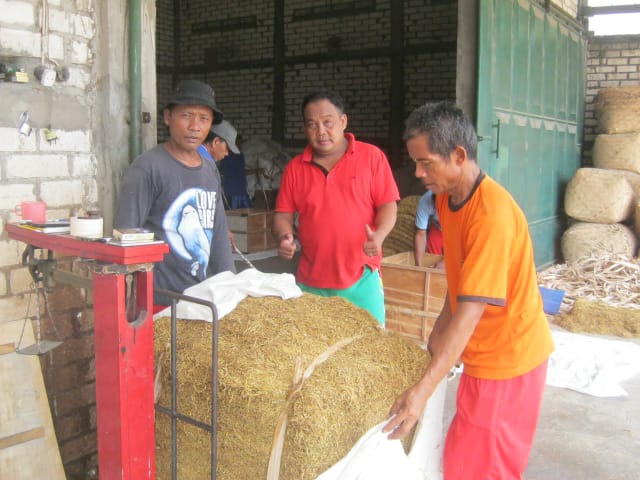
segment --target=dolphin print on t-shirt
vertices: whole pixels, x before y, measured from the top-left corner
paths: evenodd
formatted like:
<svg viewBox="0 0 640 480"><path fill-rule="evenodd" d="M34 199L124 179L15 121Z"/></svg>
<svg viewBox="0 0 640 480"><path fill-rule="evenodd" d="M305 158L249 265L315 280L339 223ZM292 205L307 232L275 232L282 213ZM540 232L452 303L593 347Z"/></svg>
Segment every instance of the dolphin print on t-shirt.
<svg viewBox="0 0 640 480"><path fill-rule="evenodd" d="M201 281L206 278L206 272L210 257L211 242L214 234L215 212L217 193L207 191L197 188L193 188L185 191L176 198L166 213L163 220L163 228L165 232L167 242L176 255L184 259L191 275Z"/></svg>

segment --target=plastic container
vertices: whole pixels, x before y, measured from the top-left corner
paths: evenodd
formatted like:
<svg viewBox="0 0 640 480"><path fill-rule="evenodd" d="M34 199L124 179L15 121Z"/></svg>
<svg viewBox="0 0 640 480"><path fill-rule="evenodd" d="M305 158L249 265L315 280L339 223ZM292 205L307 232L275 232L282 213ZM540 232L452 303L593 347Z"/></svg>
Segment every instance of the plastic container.
<svg viewBox="0 0 640 480"><path fill-rule="evenodd" d="M566 292L563 290L551 289L544 287L540 286L539 289L542 297L543 303L543 309L546 314L554 315L558 313L564 296Z"/></svg>

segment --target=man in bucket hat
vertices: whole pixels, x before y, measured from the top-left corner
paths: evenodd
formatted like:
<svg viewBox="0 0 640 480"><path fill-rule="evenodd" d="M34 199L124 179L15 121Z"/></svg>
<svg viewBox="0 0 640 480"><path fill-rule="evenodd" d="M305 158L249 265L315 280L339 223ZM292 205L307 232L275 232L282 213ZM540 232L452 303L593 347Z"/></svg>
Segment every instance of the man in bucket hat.
<svg viewBox="0 0 640 480"><path fill-rule="evenodd" d="M214 90L208 85L196 80L183 80L178 85L163 111L163 118L169 132L169 139L145 152L135 159L126 172L121 186L117 204L114 225L117 229L141 227L153 231L156 239L164 240L170 247L170 251L154 269L154 287L179 292L202 281L208 276L224 271L235 271L227 230L220 180L215 166L201 156L198 150L214 124L222 122L223 113L216 106ZM154 294L155 311L170 303L168 299Z"/></svg>

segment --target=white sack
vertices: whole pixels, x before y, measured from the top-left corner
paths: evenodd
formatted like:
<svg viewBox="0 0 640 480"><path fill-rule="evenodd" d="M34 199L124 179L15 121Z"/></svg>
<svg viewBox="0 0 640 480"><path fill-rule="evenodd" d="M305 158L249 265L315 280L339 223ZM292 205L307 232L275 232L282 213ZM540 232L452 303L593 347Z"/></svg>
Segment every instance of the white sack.
<svg viewBox="0 0 640 480"><path fill-rule="evenodd" d="M429 399L416 430L410 453L406 455L400 440L389 440L388 433L383 433L382 429L389 420L375 426L362 436L347 455L325 472L318 476L316 480L388 480L392 479L413 480L442 480L443 422L444 406L448 379L443 379Z"/></svg>

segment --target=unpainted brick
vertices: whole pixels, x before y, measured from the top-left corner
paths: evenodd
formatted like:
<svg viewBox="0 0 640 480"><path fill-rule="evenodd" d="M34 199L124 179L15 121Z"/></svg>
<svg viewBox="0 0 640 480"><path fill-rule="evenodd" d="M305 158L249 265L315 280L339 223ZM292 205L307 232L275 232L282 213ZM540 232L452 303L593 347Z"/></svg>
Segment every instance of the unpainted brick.
<svg viewBox="0 0 640 480"><path fill-rule="evenodd" d="M18 135L15 128L0 127L0 152L32 152L36 150L36 135L25 136L23 135ZM3 89L7 89L7 85L3 85Z"/></svg>
<svg viewBox="0 0 640 480"><path fill-rule="evenodd" d="M73 286L61 284L58 284L53 291L48 294L49 298L49 305L53 313L56 313L65 310L73 309L80 310L85 308L85 300L80 288Z"/></svg>
<svg viewBox="0 0 640 480"><path fill-rule="evenodd" d="M0 298L0 311L2 314L0 317L0 325L5 322L20 320L24 319L26 314L27 308L28 300L26 295L19 295L10 297Z"/></svg>
<svg viewBox="0 0 640 480"><path fill-rule="evenodd" d="M59 443L60 443L89 431L88 409L79 409L63 416L58 416L53 418L56 435Z"/></svg>
<svg viewBox="0 0 640 480"><path fill-rule="evenodd" d="M40 326L43 337L53 340L65 340L72 337L74 333L73 330L69 312L56 312L52 313L45 309L45 304L43 301L41 296L41 326ZM35 319L35 313L31 313L30 318ZM31 310L34 311L35 307L32 306Z"/></svg>
<svg viewBox="0 0 640 480"><path fill-rule="evenodd" d="M65 11L58 9L53 8L49 8L48 12L49 20L48 18L49 30L69 34L73 33L73 28L71 23L69 19L69 15Z"/></svg>
<svg viewBox="0 0 640 480"><path fill-rule="evenodd" d="M65 177L69 176L68 161L66 155L38 155L31 154L27 155L11 155L7 158L6 165L6 174L7 178L32 178L36 179L44 177Z"/></svg>
<svg viewBox="0 0 640 480"><path fill-rule="evenodd" d="M7 28L0 28L0 44L2 47L3 56L18 56L39 57L41 49L40 35L34 32L30 32L25 30L19 30Z"/></svg>
<svg viewBox="0 0 640 480"><path fill-rule="evenodd" d="M87 383L83 381L80 361L71 363L64 365L60 365L45 360L50 355L46 355L43 367L44 378L49 396L54 395L78 388Z"/></svg>
<svg viewBox="0 0 640 480"><path fill-rule="evenodd" d="M0 190L0 210L9 210L14 211L14 208L22 201L28 201L37 200L35 192L35 185L32 183L21 183L17 184L4 184ZM2 255L2 248L0 248L0 258ZM0 266L5 265L0 260Z"/></svg>
<svg viewBox="0 0 640 480"><path fill-rule="evenodd" d="M97 450L97 432L90 432L65 442L60 442L60 451L63 462L65 465L70 462L77 460L89 455L94 454Z"/></svg>
<svg viewBox="0 0 640 480"><path fill-rule="evenodd" d="M57 416L63 416L80 408L84 408L91 404L95 404L95 384L86 384L76 389L69 390L65 392L58 393L52 396L55 400Z"/></svg>
<svg viewBox="0 0 640 480"><path fill-rule="evenodd" d="M33 25L34 19L34 4L23 1L15 1L7 2L7 0L0 0L0 8L2 12L2 23L5 25L20 26L29 27Z"/></svg>
<svg viewBox="0 0 640 480"><path fill-rule="evenodd" d="M10 289L11 293L15 294L20 293L26 293L34 290L34 282L30 272L27 267L21 267L9 271L9 281Z"/></svg>
<svg viewBox="0 0 640 480"><path fill-rule="evenodd" d="M91 335L86 335L78 337L66 339L62 345L51 351L52 365L66 365L81 360L87 359L94 355L94 337Z"/></svg>
<svg viewBox="0 0 640 480"><path fill-rule="evenodd" d="M627 65L628 63L628 59L626 58L608 58L606 62L607 65Z"/></svg>

